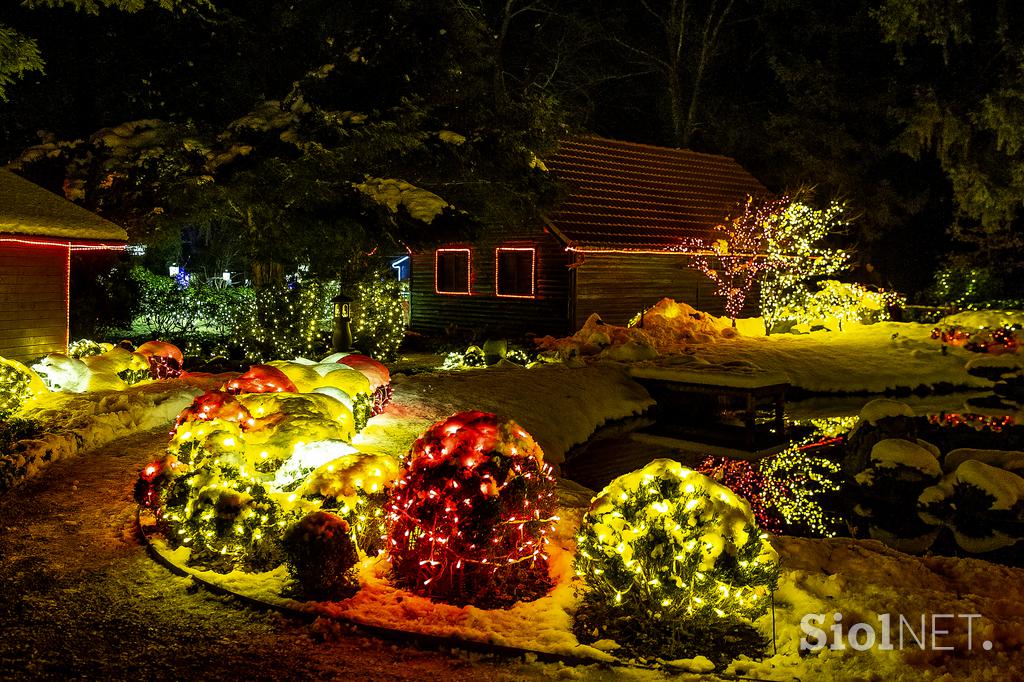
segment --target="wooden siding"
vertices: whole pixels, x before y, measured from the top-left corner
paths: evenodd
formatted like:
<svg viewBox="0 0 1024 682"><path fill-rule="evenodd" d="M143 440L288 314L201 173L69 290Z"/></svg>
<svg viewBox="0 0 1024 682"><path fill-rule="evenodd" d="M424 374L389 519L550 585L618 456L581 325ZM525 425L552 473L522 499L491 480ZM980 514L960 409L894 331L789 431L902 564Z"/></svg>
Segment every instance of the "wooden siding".
<svg viewBox="0 0 1024 682"><path fill-rule="evenodd" d="M0 245L0 356L24 361L33 359L51 352L64 352L66 348L66 249L61 247L18 246L7 243Z"/></svg>
<svg viewBox="0 0 1024 682"><path fill-rule="evenodd" d="M638 312L667 297L686 303L699 310L720 316L725 314L723 297L714 294L714 283L699 271L688 266L685 257L675 254L581 254L582 264L573 269L575 295L573 315L575 328L579 328L591 313L597 313L609 324L624 325ZM756 296L752 295L745 304L744 315L756 315Z"/></svg>
<svg viewBox="0 0 1024 682"><path fill-rule="evenodd" d="M498 231L487 233L474 243L447 244L439 248L471 248L471 295L436 294L434 286L434 249L414 254L411 259L411 328L418 331L441 332L450 327L471 331L481 337L500 334L563 334L569 330L569 256L554 237L539 226L529 234L512 236ZM497 247L536 247L536 277L535 298L527 299L495 296L495 251Z"/></svg>

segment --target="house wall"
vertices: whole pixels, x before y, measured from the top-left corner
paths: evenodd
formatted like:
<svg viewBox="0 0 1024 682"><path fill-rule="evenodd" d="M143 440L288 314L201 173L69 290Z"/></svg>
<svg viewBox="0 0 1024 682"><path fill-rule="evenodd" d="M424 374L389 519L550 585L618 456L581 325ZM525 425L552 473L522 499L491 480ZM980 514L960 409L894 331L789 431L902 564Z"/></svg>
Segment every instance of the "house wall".
<svg viewBox="0 0 1024 682"><path fill-rule="evenodd" d="M624 325L641 310L650 307L666 296L686 303L699 310L718 316L725 315L725 298L714 294L715 284L698 270L688 266L686 259L678 254L637 254L611 253L607 254L582 254L582 263L574 268L575 305L573 313L574 329L578 329L592 313L598 313L607 324ZM757 314L756 292L752 292L744 306L744 316Z"/></svg>
<svg viewBox="0 0 1024 682"><path fill-rule="evenodd" d="M33 359L51 352L64 352L66 348L67 316L66 303L66 283L67 249L60 246L27 246L5 243L0 245L0 356L24 361Z"/></svg>
<svg viewBox="0 0 1024 682"><path fill-rule="evenodd" d="M540 227L528 234L511 236L497 232L487 233L474 243L444 245L444 248L471 248L471 295L435 294L434 277L434 250L413 254L410 286L411 306L410 328L419 331L442 332L450 326L465 330L472 330L482 336L493 334L517 335L526 333L547 334L562 334L568 331L570 276L568 266L571 259L554 237ZM536 251L535 297L531 299L497 297L495 291L495 248L500 247L535 247Z"/></svg>

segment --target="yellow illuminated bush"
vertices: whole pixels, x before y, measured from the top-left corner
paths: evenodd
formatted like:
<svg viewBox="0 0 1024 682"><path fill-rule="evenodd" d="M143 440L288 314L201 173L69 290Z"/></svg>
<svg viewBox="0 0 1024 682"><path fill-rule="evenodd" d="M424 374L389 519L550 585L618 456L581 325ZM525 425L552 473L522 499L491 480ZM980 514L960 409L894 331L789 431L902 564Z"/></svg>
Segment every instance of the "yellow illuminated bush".
<svg viewBox="0 0 1024 682"><path fill-rule="evenodd" d="M763 637L752 627L752 621L766 612L778 574L777 555L757 526L749 505L726 487L671 460L657 459L640 470L616 478L594 499L582 522L574 565L581 584L581 603L574 626L580 640L614 639L629 656L672 659L704 655L720 665L739 654L757 655L764 647Z"/></svg>

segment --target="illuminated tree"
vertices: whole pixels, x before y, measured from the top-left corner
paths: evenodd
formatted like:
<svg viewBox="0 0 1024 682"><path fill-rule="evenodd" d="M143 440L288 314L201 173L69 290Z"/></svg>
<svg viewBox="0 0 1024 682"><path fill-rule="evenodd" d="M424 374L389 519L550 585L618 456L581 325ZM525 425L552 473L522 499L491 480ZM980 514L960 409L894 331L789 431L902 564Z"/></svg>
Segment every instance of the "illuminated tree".
<svg viewBox="0 0 1024 682"><path fill-rule="evenodd" d="M840 232L847 225L843 218L844 204L832 201L826 209L817 210L796 198L788 202L776 218L765 223L765 241L767 255L771 262L760 282L760 306L766 329L769 333L776 324L790 316L793 309L806 306L810 291L807 285L813 278L831 276L848 266L849 256L844 250L824 247L821 241Z"/></svg>
<svg viewBox="0 0 1024 682"><path fill-rule="evenodd" d="M690 256L691 262L716 284L716 294L726 298L725 310L734 321L741 313L747 296L762 272L778 266L778 259L769 257L767 225L777 220L786 205L786 199L748 196L741 206L741 213L734 217L730 216L713 228L710 238L703 240L697 239L689 241L687 245L699 250Z"/></svg>

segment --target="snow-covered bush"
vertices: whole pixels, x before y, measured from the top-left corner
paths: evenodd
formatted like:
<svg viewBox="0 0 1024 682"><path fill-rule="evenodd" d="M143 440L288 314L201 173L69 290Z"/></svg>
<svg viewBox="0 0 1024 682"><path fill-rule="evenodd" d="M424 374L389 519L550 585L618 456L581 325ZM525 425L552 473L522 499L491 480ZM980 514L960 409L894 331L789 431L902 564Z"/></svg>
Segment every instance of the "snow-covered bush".
<svg viewBox="0 0 1024 682"><path fill-rule="evenodd" d="M925 441L890 438L877 442L871 449L869 466L853 478L852 493L856 503L853 509L854 514L862 519L869 535L899 550L913 553L926 551L938 536L938 529L907 510L925 490L939 481L942 472L937 457L939 452Z"/></svg>
<svg viewBox="0 0 1024 682"><path fill-rule="evenodd" d="M726 487L671 460L658 459L639 470L616 478L594 499L582 522L574 565L582 584L574 628L581 641L612 639L631 657L678 659L704 655L720 665L740 654L758 655L766 642L751 623L767 611L778 573L778 556L758 527L749 505Z"/></svg>
<svg viewBox="0 0 1024 682"><path fill-rule="evenodd" d="M483 412L462 412L432 425L413 445L395 488L388 512L388 549L396 583L416 593L448 602L481 606L502 606L539 597L550 588L546 548L556 523L554 479L540 449L530 435L514 422Z"/></svg>
<svg viewBox="0 0 1024 682"><path fill-rule="evenodd" d="M918 499L919 515L925 522L936 526L944 525L950 528L957 545L970 553L983 553L1014 545L1024 537L1024 478L1014 472L973 459L966 459L958 464L940 483L925 490ZM1022 453L1001 453L1009 456L1002 458L993 458L1007 465L1022 464Z"/></svg>
<svg viewBox="0 0 1024 682"><path fill-rule="evenodd" d="M148 359L150 367L150 374L153 379L165 379L176 378L181 375L184 361L183 355L179 348L170 343L156 340L143 343L135 351Z"/></svg>
<svg viewBox="0 0 1024 682"><path fill-rule="evenodd" d="M351 538L349 524L343 519L326 511L317 511L309 514L288 528L283 537L283 545L287 558L289 570L307 596L320 600L335 600L349 596L358 589L358 583L353 574L353 568L359 559L356 548Z"/></svg>
<svg viewBox="0 0 1024 682"><path fill-rule="evenodd" d="M351 453L321 466L306 477L302 485L296 492L303 498L320 501L323 509L329 509L349 522L356 547L367 555L373 556L385 548L386 528L385 520L390 488L399 475L399 463L390 456L361 453Z"/></svg>

